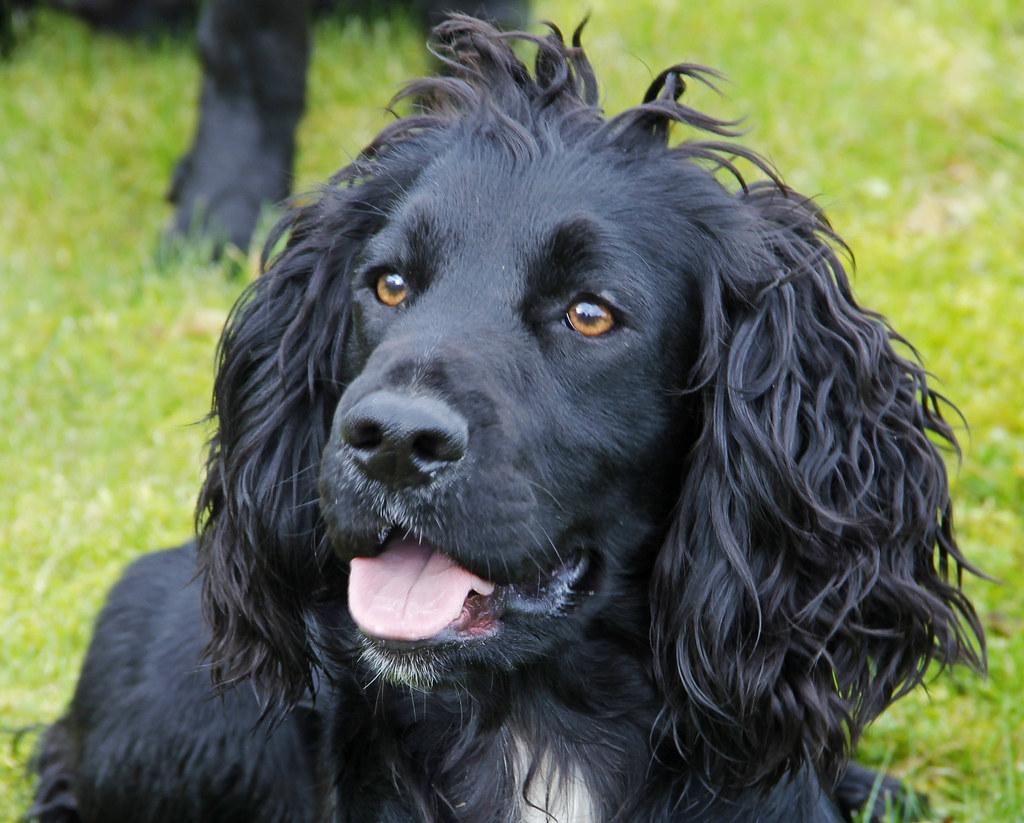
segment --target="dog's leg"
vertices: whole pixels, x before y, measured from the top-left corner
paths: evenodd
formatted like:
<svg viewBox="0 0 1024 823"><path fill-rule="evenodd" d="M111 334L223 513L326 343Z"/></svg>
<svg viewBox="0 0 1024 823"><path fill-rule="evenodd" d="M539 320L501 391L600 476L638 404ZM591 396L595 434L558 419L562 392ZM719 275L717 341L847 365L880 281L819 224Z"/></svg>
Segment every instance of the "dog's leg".
<svg viewBox="0 0 1024 823"><path fill-rule="evenodd" d="M275 725L265 721L259 701L248 683L232 688L222 696L215 696L208 671L199 659L207 634L201 615L194 549L188 547L149 555L134 563L114 588L99 618L70 709L44 736L35 762L39 780L32 816L58 823L130 820L140 823L192 820L250 821L264 823L314 821L319 802L314 765L317 732L316 717L309 708L295 710Z"/></svg>
<svg viewBox="0 0 1024 823"><path fill-rule="evenodd" d="M78 823L80 819L72 787L74 770L73 761L73 749L64 721L59 721L48 728L40 741L32 763L33 770L37 772L38 778L33 805L26 816L30 819L35 819L43 823Z"/></svg>
<svg viewBox="0 0 1024 823"><path fill-rule="evenodd" d="M168 198L176 205L173 231L182 235L198 228L217 241L226 241L246 250L262 206L282 200L289 193L296 127L305 106L305 74L310 52L310 38L307 0L211 0L203 9L198 36L203 68L203 81L197 130L191 150L178 162Z"/></svg>

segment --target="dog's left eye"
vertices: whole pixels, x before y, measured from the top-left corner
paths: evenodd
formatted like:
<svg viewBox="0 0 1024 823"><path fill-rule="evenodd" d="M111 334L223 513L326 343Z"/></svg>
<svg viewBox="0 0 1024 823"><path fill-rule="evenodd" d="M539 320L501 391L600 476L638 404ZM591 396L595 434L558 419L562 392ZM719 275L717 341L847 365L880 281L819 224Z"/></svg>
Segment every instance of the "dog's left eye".
<svg viewBox="0 0 1024 823"><path fill-rule="evenodd" d="M615 318L610 308L595 298L578 300L570 306L565 316L565 321L568 326L583 335L589 337L595 337L603 335L610 331L615 325Z"/></svg>
<svg viewBox="0 0 1024 823"><path fill-rule="evenodd" d="M380 302L389 307L396 307L405 301L408 296L408 284L403 276L394 272L388 272L379 276L376 283L376 294Z"/></svg>

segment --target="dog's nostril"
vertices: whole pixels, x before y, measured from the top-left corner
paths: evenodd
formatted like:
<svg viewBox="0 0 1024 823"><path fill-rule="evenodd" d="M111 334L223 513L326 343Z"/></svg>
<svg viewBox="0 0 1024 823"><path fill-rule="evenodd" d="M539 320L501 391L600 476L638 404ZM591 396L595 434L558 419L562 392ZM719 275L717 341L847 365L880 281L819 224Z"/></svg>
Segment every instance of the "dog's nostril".
<svg viewBox="0 0 1024 823"><path fill-rule="evenodd" d="M384 430L380 424L371 420L356 420L344 426L342 433L343 441L355 449L369 450L376 449L384 442Z"/></svg>
<svg viewBox="0 0 1024 823"><path fill-rule="evenodd" d="M436 430L434 431L424 431L417 434L412 443L412 449L414 457L426 463L443 463L454 462L461 459L465 453L465 440L458 436L460 432L448 432Z"/></svg>

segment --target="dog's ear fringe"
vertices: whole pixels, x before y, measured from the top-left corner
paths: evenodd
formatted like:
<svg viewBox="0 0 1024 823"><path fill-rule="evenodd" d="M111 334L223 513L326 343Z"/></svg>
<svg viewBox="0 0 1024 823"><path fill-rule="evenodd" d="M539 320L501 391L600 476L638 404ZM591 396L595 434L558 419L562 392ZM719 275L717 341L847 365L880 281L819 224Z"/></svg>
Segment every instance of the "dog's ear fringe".
<svg viewBox="0 0 1024 823"><path fill-rule="evenodd" d="M264 250L264 272L246 291L231 312L218 348L212 417L217 421L196 513L204 613L212 634L205 651L216 685L224 688L251 677L269 702L293 703L309 692L317 655L306 633L303 605L319 588L330 583L332 562L316 507L318 461L328 435L331 416L341 391L340 347L347 318L347 281L332 275L347 267L351 248L340 229L320 226L323 203L318 201L290 212L273 230ZM267 261L272 249L286 238L285 248L271 261Z"/></svg>
<svg viewBox="0 0 1024 823"><path fill-rule="evenodd" d="M924 680L933 664L985 667L984 636L977 615L959 586L963 570L975 572L955 542L946 470L939 447L958 451L953 431L944 415L945 399L931 388L915 352L904 358L893 346L906 344L882 317L857 305L836 246L842 244L812 202L765 180L733 195L751 214L754 238L741 255L739 241L721 252L718 270L702 279L703 342L690 380L691 408L703 427L687 459L675 519L656 564L652 585L652 636L658 680L670 709L664 732L691 763L724 789L768 786L808 765L828 781L838 775L864 727L890 703Z"/></svg>

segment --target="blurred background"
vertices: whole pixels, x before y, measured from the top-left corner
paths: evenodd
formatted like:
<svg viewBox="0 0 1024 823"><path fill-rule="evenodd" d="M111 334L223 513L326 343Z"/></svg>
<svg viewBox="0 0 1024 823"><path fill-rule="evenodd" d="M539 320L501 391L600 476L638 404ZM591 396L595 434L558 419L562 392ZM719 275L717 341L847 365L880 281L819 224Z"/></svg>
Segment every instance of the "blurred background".
<svg viewBox="0 0 1024 823"><path fill-rule="evenodd" d="M606 111L636 103L658 69L682 60L708 64L728 74L724 98L696 89L691 102L719 116L746 117L746 144L771 157L791 186L818 199L856 254L855 290L863 303L882 312L917 346L942 391L962 408L971 430L960 429L964 461L951 464L960 536L968 557L999 582L965 580L989 634L990 676L946 673L884 714L861 744L861 759L896 774L931 796L937 821L1024 821L1024 268L1024 5L1015 0L866 0L825 4L815 0L535 1L530 14L570 29L590 11L585 43L603 84ZM256 272L255 254L202 241L168 244L163 235L174 211L164 198L176 163L194 136L201 79L193 24L139 36L96 29L69 15L0 1L8 24L0 37L10 53L0 61L0 796L0 820L15 820L28 807L31 784L24 771L37 733L23 729L55 719L69 699L96 612L123 565L141 552L188 539L201 475L215 342L230 305ZM314 22L305 114L299 124L294 190L308 190L350 160L390 118L382 107L402 82L430 69L418 18L394 10L381 14L323 13ZM265 211L257 223L256 242L274 215Z"/></svg>

